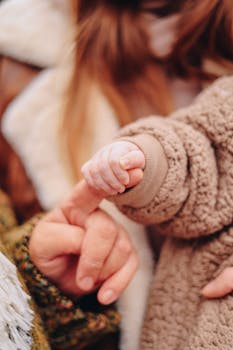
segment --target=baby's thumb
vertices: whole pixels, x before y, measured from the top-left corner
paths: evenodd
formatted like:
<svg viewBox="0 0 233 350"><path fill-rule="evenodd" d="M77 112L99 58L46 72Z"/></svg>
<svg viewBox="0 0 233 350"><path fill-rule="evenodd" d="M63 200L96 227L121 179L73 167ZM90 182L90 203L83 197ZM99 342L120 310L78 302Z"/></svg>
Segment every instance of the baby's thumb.
<svg viewBox="0 0 233 350"><path fill-rule="evenodd" d="M133 169L128 171L129 177L129 182L126 187L128 188L132 187L136 185L141 181L143 177L143 173L142 169L136 168L138 169Z"/></svg>
<svg viewBox="0 0 233 350"><path fill-rule="evenodd" d="M145 165L145 156L143 152L139 149L138 150L134 150L128 153L120 159L120 163L121 167L125 170L135 169L137 168L144 169Z"/></svg>

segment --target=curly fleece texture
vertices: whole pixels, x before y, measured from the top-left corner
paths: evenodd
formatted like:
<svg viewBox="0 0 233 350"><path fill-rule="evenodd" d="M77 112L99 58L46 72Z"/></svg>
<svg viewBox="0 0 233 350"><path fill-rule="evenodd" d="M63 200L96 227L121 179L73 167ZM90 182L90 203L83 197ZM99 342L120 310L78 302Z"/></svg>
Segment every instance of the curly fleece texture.
<svg viewBox="0 0 233 350"><path fill-rule="evenodd" d="M178 111L168 118L150 117L126 127L122 132L122 137L137 143L135 136L140 135L138 146L147 152L146 157L152 159L156 157L153 141L150 150L145 146L147 138L152 137L160 142L169 167L163 182L155 195L153 191L160 169L151 174L150 169L146 169L144 179L140 185L140 190L136 187L130 191L116 198L116 202L125 213L136 221L155 224L155 230L168 236L163 247L152 285L144 327L142 333L141 350L194 350L198 349L213 350L230 350L233 346L233 299L232 294L217 300L207 300L201 296L200 291L208 282L219 274L224 268L233 264L233 104L233 77L226 77L218 80L198 97L192 106ZM144 199L140 206L140 194L144 190Z"/></svg>

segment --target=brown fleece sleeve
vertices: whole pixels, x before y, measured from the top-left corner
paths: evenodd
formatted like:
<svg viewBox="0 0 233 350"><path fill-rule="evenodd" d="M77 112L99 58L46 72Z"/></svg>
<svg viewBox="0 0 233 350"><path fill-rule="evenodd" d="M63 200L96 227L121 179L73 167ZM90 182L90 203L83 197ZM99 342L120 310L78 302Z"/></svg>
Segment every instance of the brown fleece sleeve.
<svg viewBox="0 0 233 350"><path fill-rule="evenodd" d="M215 232L230 224L233 218L233 77L219 79L201 94L193 105L179 111L165 119L156 116L143 119L122 129L121 136L137 144L144 152L147 159L156 159L158 152L150 138L153 138L159 142L163 150L158 157L160 163L165 155L167 163L167 171L163 173L163 179L159 187L156 184L161 173L161 166L153 167L148 163L149 168L145 172L143 182L131 190L115 198L115 202L130 218L143 223L156 223L158 230L168 235L186 238L190 238ZM151 147L144 147L150 141ZM141 138L135 136L141 134Z"/></svg>

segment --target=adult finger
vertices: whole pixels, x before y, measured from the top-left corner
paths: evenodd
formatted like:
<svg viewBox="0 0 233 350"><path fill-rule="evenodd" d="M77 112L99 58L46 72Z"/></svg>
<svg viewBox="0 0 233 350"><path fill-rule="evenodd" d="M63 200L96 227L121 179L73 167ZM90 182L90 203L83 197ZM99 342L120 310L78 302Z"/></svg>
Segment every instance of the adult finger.
<svg viewBox="0 0 233 350"><path fill-rule="evenodd" d="M201 291L202 295L208 298L217 298L222 297L232 292L233 288L233 267L229 267L224 270L218 277L205 286L203 290Z"/></svg>
<svg viewBox="0 0 233 350"><path fill-rule="evenodd" d="M69 294L77 296L83 295L83 292L76 286L76 271L78 263L79 255L81 248L81 243L85 232L81 229L61 224L50 224L46 223L46 228L45 223L40 225L38 231L34 231L29 243L29 248L30 258L43 274L57 285L59 289Z"/></svg>
<svg viewBox="0 0 233 350"><path fill-rule="evenodd" d="M68 223L72 225L84 226L86 220L89 214L94 211L105 196L96 191L91 187L88 184L85 180L82 180L74 187L70 195L61 203L60 207L54 209L47 215L45 219L47 222L51 222Z"/></svg>
<svg viewBox="0 0 233 350"><path fill-rule="evenodd" d="M81 254L78 266L76 279L78 287L83 291L87 291L92 289L98 279L100 272L101 271L105 261L109 255L111 251L115 241L118 234L118 227L109 216L105 213L99 210L89 216L86 225L86 233L83 242L81 250Z"/></svg>
<svg viewBox="0 0 233 350"><path fill-rule="evenodd" d="M99 302L105 305L107 305L111 303L116 301L126 288L133 277L138 267L138 258L135 254L131 254L126 264L117 272L113 275L105 282L103 284L99 290L97 296Z"/></svg>
<svg viewBox="0 0 233 350"><path fill-rule="evenodd" d="M121 228L120 227L119 232L119 233L112 250L110 254L105 262L102 270L99 276L99 281L102 282L106 280L107 279L121 268L127 261L133 250L133 247L128 236L126 235L125 231Z"/></svg>
<svg viewBox="0 0 233 350"><path fill-rule="evenodd" d="M79 254L81 249L82 242L84 237L84 230L79 227L65 224L55 223L48 223L43 221L38 224L34 230L29 243L30 254L32 258L38 262L48 261L65 254Z"/></svg>
<svg viewBox="0 0 233 350"><path fill-rule="evenodd" d="M29 244L29 248L30 258L43 274L57 283L61 283L62 290L63 288L70 292L78 292L75 282L75 274L77 263L74 263L74 257L77 261L81 250L81 246L85 231L78 227L70 226L63 224L41 222L35 229L31 237Z"/></svg>

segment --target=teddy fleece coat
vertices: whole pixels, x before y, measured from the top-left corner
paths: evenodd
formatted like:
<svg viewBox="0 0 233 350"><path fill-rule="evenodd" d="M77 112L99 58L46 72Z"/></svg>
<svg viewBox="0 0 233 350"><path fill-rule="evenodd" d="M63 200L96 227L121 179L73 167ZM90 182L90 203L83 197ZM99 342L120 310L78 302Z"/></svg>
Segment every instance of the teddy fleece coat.
<svg viewBox="0 0 233 350"><path fill-rule="evenodd" d="M218 80L199 95L193 105L178 111L166 119L154 116L139 121L126 127L121 133L122 137L137 144L146 155L147 163L142 182L134 188L115 199L121 210L134 220L146 224L155 224L155 232L160 232L167 236L165 241L153 280L141 341L141 350L215 350L229 350L233 348L233 298L231 294L219 299L208 300L201 296L201 289L227 267L233 265L233 77L225 77ZM157 162L164 158L167 163L167 171L161 182L161 169L164 165Z"/></svg>

